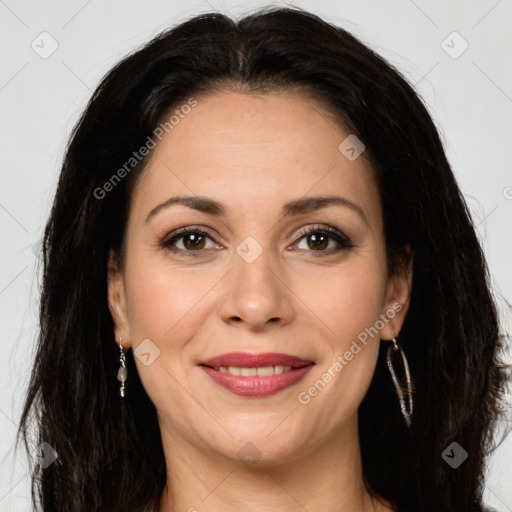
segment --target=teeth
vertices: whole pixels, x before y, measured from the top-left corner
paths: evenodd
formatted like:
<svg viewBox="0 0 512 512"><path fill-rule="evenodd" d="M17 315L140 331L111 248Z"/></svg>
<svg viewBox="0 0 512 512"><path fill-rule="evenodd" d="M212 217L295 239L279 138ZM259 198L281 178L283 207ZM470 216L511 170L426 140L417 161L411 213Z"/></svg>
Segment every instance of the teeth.
<svg viewBox="0 0 512 512"><path fill-rule="evenodd" d="M275 375L275 368L272 366L268 366L266 367L255 368L253 369L257 371L257 375L262 376L270 376ZM241 374L244 375L244 373Z"/></svg>
<svg viewBox="0 0 512 512"><path fill-rule="evenodd" d="M288 366L276 365L277 366L272 366L253 368L227 367L215 367L215 369L221 372L225 372L229 373L233 375L242 376L255 376L257 375L262 377L275 375L280 374L284 372L290 371L292 367Z"/></svg>

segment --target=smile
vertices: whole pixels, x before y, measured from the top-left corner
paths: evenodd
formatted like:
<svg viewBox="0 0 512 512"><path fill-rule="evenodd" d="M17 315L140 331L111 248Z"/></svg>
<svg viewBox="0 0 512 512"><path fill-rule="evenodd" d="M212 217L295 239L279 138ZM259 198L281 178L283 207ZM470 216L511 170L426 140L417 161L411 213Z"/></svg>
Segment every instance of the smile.
<svg viewBox="0 0 512 512"><path fill-rule="evenodd" d="M277 366L253 367L249 368L235 367L226 367L222 366L213 368L221 372L225 372L229 373L233 375L241 376L245 377L257 375L263 377L275 375L290 371L293 368L290 366L275 365Z"/></svg>
<svg viewBox="0 0 512 512"><path fill-rule="evenodd" d="M315 365L312 363L299 368L293 368L290 366L278 366L251 368L229 367L221 367L217 368L205 366L200 366L216 384L234 394L239 396L248 397L263 397L273 395L285 389L298 383L311 369Z"/></svg>

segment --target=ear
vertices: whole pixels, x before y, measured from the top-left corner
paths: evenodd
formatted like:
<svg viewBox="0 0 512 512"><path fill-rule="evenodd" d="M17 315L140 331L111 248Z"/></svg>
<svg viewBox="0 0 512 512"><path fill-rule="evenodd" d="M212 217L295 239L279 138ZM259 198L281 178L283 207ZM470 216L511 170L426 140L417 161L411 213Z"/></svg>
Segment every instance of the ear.
<svg viewBox="0 0 512 512"><path fill-rule="evenodd" d="M126 298L123 275L119 267L113 251L111 250L109 256L107 272L108 290L108 304L114 325L114 333L117 344L121 337L123 346L126 350L131 344L130 333L128 325L126 309Z"/></svg>
<svg viewBox="0 0 512 512"><path fill-rule="evenodd" d="M399 264L395 274L389 277L387 285L384 307L382 312L389 320L385 322L380 334L381 339L388 340L398 336L405 320L407 312L409 308L413 274L413 254L409 245L405 245L401 252Z"/></svg>

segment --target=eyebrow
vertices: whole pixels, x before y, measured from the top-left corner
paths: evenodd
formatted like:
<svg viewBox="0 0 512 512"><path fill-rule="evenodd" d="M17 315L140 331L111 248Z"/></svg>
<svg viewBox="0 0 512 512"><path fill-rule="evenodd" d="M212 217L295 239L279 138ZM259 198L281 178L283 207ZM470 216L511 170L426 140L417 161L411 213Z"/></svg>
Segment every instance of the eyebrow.
<svg viewBox="0 0 512 512"><path fill-rule="evenodd" d="M360 216L367 226L369 224L368 220L363 210L360 206L344 197L331 195L325 196L308 197L290 201L283 205L281 212L281 217L289 217L309 213L331 206L338 206L350 208ZM202 196L180 196L173 197L154 207L148 214L145 220L146 223L160 211L173 205L179 204L206 214L218 217L225 217L228 212L226 206L219 202L210 198Z"/></svg>

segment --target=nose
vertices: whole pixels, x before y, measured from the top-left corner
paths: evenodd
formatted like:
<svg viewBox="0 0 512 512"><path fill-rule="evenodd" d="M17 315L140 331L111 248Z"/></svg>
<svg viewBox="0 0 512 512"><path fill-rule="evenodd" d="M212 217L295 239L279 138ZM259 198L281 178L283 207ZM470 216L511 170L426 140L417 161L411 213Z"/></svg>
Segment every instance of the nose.
<svg viewBox="0 0 512 512"><path fill-rule="evenodd" d="M283 326L292 322L295 315L295 310L291 299L293 294L286 280L285 274L276 259L272 258L269 250L264 250L254 261L249 262L237 254L234 257L234 266L224 280L222 294L218 308L223 321L254 332L263 331L269 328L275 328L276 324Z"/></svg>

